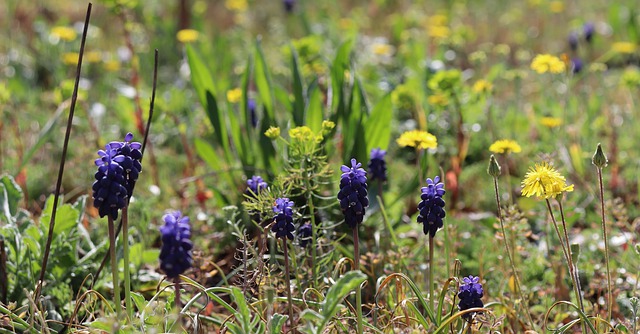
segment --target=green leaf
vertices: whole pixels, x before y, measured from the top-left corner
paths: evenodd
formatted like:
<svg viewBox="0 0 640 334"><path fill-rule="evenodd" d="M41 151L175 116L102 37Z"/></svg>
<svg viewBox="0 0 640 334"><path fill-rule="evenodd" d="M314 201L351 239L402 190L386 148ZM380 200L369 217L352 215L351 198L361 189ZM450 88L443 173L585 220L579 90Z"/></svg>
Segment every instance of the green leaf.
<svg viewBox="0 0 640 334"><path fill-rule="evenodd" d="M279 314L275 313L277 314L274 314L269 322L269 333L276 334L277 334L281 333L282 329L283 326L288 318L288 316Z"/></svg>
<svg viewBox="0 0 640 334"><path fill-rule="evenodd" d="M338 306L347 295L366 280L367 276L360 271L349 271L340 278L335 284L331 286L327 292L325 300L324 300L321 313L325 321L332 318L338 310Z"/></svg>
<svg viewBox="0 0 640 334"><path fill-rule="evenodd" d="M268 66L264 57L264 54L262 50L260 40L256 41L255 81L258 92L265 107L265 121L270 122L275 119L272 88L270 75L268 71Z"/></svg>
<svg viewBox="0 0 640 334"><path fill-rule="evenodd" d="M218 171L222 169L222 164L221 164L213 147L208 143L202 139L196 137L194 143L197 154L207 163L207 165L214 171Z"/></svg>
<svg viewBox="0 0 640 334"><path fill-rule="evenodd" d="M21 199L23 195L22 191L20 187L15 181L13 177L8 175L3 175L0 179L0 209L3 217L6 223L12 222L12 218L17 214L18 210L18 204Z"/></svg>
<svg viewBox="0 0 640 334"><path fill-rule="evenodd" d="M392 119L392 104L391 95L388 94L376 104L365 124L365 140L367 147L365 152L369 152L375 148L387 149L391 136L391 126L390 126Z"/></svg>
<svg viewBox="0 0 640 334"><path fill-rule="evenodd" d="M54 126L61 117L66 108L58 108L54 114L51 119L49 119L39 133L37 139L35 143L24 155L22 160L19 166L16 170L20 171L29 161L35 153L51 136L53 132Z"/></svg>
<svg viewBox="0 0 640 334"><path fill-rule="evenodd" d="M195 51L191 45L187 45L186 48L187 60L190 68L191 76L191 81L202 105L206 107L207 103L206 92L210 92L215 95L216 90L211 73L197 53Z"/></svg>
<svg viewBox="0 0 640 334"><path fill-rule="evenodd" d="M305 100L303 83L303 79L301 73L299 69L299 64L298 57L296 49L292 46L290 46L291 51L292 65L293 85L293 89L294 101L292 111L293 120L295 125L300 126L304 125L305 115Z"/></svg>
<svg viewBox="0 0 640 334"><path fill-rule="evenodd" d="M79 213L71 204L65 204L63 205L59 205L58 204L54 229L54 237L63 233L64 233L68 236L77 225L79 217ZM51 195L47 200L40 220L43 233L47 235L52 214L54 195Z"/></svg>
<svg viewBox="0 0 640 334"><path fill-rule="evenodd" d="M239 288L235 287L231 287L231 291L234 301L237 305L236 318L240 321L242 329L247 333L251 332L252 328L250 318L251 320L251 313L247 304L244 296L242 292Z"/></svg>
<svg viewBox="0 0 640 334"><path fill-rule="evenodd" d="M317 133L322 130L323 113L322 96L322 92L318 88L317 84L314 84L309 87L309 96L310 94L309 102L307 106L306 117L306 124L313 131Z"/></svg>
<svg viewBox="0 0 640 334"><path fill-rule="evenodd" d="M143 295L139 293L132 291L131 292L131 298L134 303L136 307L140 312L145 309L146 305L146 301Z"/></svg>
<svg viewBox="0 0 640 334"><path fill-rule="evenodd" d="M342 44L337 51L331 68L332 80L332 85L333 105L336 105L336 113L329 118L337 124L338 119L346 112L346 98L344 92L344 82L345 72L349 67L352 49L354 41L351 39Z"/></svg>

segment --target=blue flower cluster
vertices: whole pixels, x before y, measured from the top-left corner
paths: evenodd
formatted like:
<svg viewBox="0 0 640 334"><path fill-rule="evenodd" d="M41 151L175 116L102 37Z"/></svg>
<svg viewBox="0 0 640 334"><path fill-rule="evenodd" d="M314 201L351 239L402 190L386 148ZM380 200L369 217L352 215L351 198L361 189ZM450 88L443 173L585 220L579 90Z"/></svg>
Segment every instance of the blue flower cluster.
<svg viewBox="0 0 640 334"><path fill-rule="evenodd" d="M341 209L345 217L345 221L350 228L355 228L358 224L362 223L365 211L369 204L367 193L367 184L366 171L361 168L362 164L357 162L356 159L351 159L351 167L344 165L341 168L342 173L340 183L340 190L337 197L340 202Z"/></svg>
<svg viewBox="0 0 640 334"><path fill-rule="evenodd" d="M273 210L276 215L274 218L274 223L271 230L275 233L277 238L287 238L291 240L294 238L293 233L295 229L293 222L293 212L292 208L294 203L287 198L277 198L275 207L273 205Z"/></svg>
<svg viewBox="0 0 640 334"><path fill-rule="evenodd" d="M421 188L421 200L418 206L419 214L417 220L418 222L423 224L423 231L425 235L428 234L432 237L435 237L436 232L443 227L443 219L446 214L444 209L445 203L442 197L445 193L444 184L440 182L440 179L437 175L434 179L426 178L427 186Z"/></svg>
<svg viewBox="0 0 640 334"><path fill-rule="evenodd" d="M191 229L189 217L185 216L179 211L174 211L163 216L165 225L160 228L162 236L162 246L160 256L160 267L169 278L175 278L191 267L193 261L191 251L193 247L191 240Z"/></svg>
<svg viewBox="0 0 640 334"><path fill-rule="evenodd" d="M297 235L299 242L300 247L304 248L311 243L312 233L312 226L311 224L307 222L299 227L297 234Z"/></svg>
<svg viewBox="0 0 640 334"><path fill-rule="evenodd" d="M370 160L368 166L370 176L370 180L373 181L377 179L384 183L387 179L387 170L386 163L385 159L386 151L379 148L371 149L370 156Z"/></svg>
<svg viewBox="0 0 640 334"><path fill-rule="evenodd" d="M262 190L266 189L268 185L263 179L261 176L255 176L255 175L251 177L253 178L248 179L247 182L247 194L251 196L259 194Z"/></svg>
<svg viewBox="0 0 640 334"><path fill-rule="evenodd" d="M483 288L481 283L479 283L479 277L475 277L471 275L463 278L463 282L459 288L458 297L460 300L458 306L459 310L462 311L472 308L480 308L485 307L481 299L483 296ZM465 320L470 320L472 313L468 313L462 316Z"/></svg>
<svg viewBox="0 0 640 334"><path fill-rule="evenodd" d="M112 142L106 145L104 150L98 150L99 157L94 162L98 169L94 176L96 181L92 185L94 205L98 209L100 217L108 216L113 219L117 219L118 211L124 207L142 170L141 161L142 157L141 148L141 144L137 142L131 142L133 135L129 132L125 138L125 142Z"/></svg>

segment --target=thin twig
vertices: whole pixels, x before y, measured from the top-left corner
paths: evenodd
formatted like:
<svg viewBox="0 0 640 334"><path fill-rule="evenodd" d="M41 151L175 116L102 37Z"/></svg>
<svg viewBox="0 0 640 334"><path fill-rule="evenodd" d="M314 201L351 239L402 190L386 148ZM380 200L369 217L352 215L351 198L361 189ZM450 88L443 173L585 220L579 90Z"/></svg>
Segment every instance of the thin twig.
<svg viewBox="0 0 640 334"><path fill-rule="evenodd" d="M74 87L66 130L56 186L48 234L41 266L41 269L35 293L35 302L39 299L47 267L54 231L58 203L61 189L65 163L75 108L77 100L78 90L84 52L91 12L92 6L89 2L87 10L79 54Z"/></svg>

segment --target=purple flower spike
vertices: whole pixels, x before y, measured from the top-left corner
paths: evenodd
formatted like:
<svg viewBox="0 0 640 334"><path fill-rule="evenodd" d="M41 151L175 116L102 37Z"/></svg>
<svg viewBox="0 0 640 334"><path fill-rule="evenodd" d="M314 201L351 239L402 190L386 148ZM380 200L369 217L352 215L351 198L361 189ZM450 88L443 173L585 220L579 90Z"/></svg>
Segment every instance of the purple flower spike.
<svg viewBox="0 0 640 334"><path fill-rule="evenodd" d="M272 232L276 233L276 238L287 238L290 240L294 240L293 231L295 231L295 227L293 223L293 212L292 208L294 203L287 198L277 198L276 201L276 205L273 206L273 210L275 214L274 223L272 227Z"/></svg>
<svg viewBox="0 0 640 334"><path fill-rule="evenodd" d="M268 187L268 185L263 179L261 176L255 176L255 175L251 177L253 178L248 179L247 182L247 195L251 196L259 194L260 192Z"/></svg>
<svg viewBox="0 0 640 334"><path fill-rule="evenodd" d="M188 216L182 216L181 211L175 211L162 216L165 223L160 229L162 236L162 247L160 255L160 267L169 278L175 278L184 273L187 269L191 268L193 262L191 249L194 247L191 241L191 228Z"/></svg>
<svg viewBox="0 0 640 334"><path fill-rule="evenodd" d="M444 209L445 203L442 197L445 195L444 183L439 182L441 177L437 176L433 179L427 178L427 186L421 188L421 201L418 206L419 214L417 220L418 222L423 224L423 231L425 235L428 234L432 237L435 237L436 232L443 227L443 218L447 215Z"/></svg>
<svg viewBox="0 0 640 334"><path fill-rule="evenodd" d="M127 183L124 174L125 170L121 165L124 159L122 155L118 154L117 150L112 148L110 145L106 145L105 150L99 150L97 154L101 157L97 159L94 162L98 169L94 176L96 181L92 184L93 196L93 205L98 209L100 217L108 216L112 219L117 219L119 210L123 208L126 204L128 196L128 192L126 188Z"/></svg>
<svg viewBox="0 0 640 334"><path fill-rule="evenodd" d="M298 230L297 235L299 242L300 247L306 248L311 242L312 234L312 226L310 223L306 223L301 226L300 226Z"/></svg>
<svg viewBox="0 0 640 334"><path fill-rule="evenodd" d="M387 170L386 163L385 159L386 151L379 148L376 148L371 150L370 156L370 160L368 166L370 176L370 180L373 181L377 179L384 183L387 179Z"/></svg>
<svg viewBox="0 0 640 334"><path fill-rule="evenodd" d="M483 288L481 283L479 283L479 277L469 276L463 278L463 282L459 288L458 297L460 301L458 305L459 310L462 311L472 308L480 308L485 307L481 299L483 296ZM473 318L473 313L466 313L463 317L465 320L469 321Z"/></svg>
<svg viewBox="0 0 640 334"><path fill-rule="evenodd" d="M367 193L367 179L365 170L361 168L362 164L357 162L356 159L351 159L351 167L344 165L341 168L342 174L340 182L340 190L337 197L340 202L341 209L345 217L345 221L350 228L355 228L357 225L362 223L365 211L369 204Z"/></svg>

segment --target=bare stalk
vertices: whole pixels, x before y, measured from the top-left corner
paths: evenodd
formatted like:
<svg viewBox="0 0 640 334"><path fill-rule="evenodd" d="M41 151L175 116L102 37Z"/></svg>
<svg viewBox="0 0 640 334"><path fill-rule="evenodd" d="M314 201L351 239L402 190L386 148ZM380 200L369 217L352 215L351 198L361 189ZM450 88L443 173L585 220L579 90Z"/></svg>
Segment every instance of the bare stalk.
<svg viewBox="0 0 640 334"><path fill-rule="evenodd" d="M613 298L612 291L611 276L609 260L609 251L607 229L605 217L604 193L602 173L602 169L599 167L597 167L597 172L599 181L600 195L601 212L602 226L603 236L605 248L605 259L607 275L608 302L608 322L611 322L612 318Z"/></svg>

